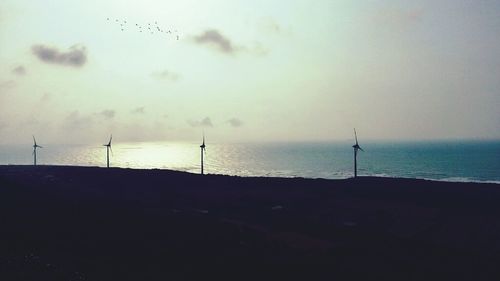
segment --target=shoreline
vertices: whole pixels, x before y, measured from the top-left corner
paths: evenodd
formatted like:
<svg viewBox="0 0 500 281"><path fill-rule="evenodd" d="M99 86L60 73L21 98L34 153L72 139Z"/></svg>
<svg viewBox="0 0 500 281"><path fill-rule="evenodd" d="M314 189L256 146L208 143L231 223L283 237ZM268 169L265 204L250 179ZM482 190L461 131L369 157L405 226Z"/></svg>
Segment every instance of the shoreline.
<svg viewBox="0 0 500 281"><path fill-rule="evenodd" d="M359 178L383 178L392 179L415 180L420 180L441 182L454 183L466 183L489 184L500 184L500 180L476 180L468 178L458 177L452 177L440 179L421 177L398 177L385 174L375 174L373 175L358 175ZM301 177L303 176L275 176L241 175L219 174L213 174L209 173L204 175L248 178L276 178L297 179L324 180L346 180L353 179L353 177L339 178ZM194 175L198 175L199 173L192 172L181 170L177 170L165 168L145 168L123 167L113 167L109 167L113 169L138 170L150 170L171 171L185 173ZM37 167L64 167L87 168L99 168L108 169L103 166L68 165L62 164L60 165L56 164L54 165L38 164ZM7 167L35 167L31 164L0 164L0 167L4 166Z"/></svg>

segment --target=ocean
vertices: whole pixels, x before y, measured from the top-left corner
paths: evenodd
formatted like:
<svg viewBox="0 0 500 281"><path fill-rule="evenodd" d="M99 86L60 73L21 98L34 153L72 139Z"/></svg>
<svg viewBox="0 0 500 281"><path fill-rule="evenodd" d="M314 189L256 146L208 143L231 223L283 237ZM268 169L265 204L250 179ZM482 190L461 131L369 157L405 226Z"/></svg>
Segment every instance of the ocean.
<svg viewBox="0 0 500 281"><path fill-rule="evenodd" d="M464 182L483 182L500 183L500 141L457 141L423 142L386 142L366 142L361 144L365 152L358 152L358 174L362 176L402 177ZM353 150L349 142L316 142L314 143L279 143L217 144L207 143L205 159L205 173L216 174L248 176L299 177L337 179L353 177ZM113 151L110 161L112 167L170 169L195 173L200 172L200 152L199 143L154 142L140 143L123 143L115 142L112 147ZM101 145L47 145L37 151L37 160L39 165L61 165L106 166L106 149ZM21 145L0 145L0 164L32 164L33 160L31 144Z"/></svg>

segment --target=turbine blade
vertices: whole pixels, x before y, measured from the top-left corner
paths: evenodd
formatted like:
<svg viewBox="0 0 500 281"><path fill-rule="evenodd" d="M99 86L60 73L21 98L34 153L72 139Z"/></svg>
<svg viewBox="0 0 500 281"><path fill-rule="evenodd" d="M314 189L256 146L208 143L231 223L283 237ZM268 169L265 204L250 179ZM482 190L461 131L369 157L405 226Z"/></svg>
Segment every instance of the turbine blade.
<svg viewBox="0 0 500 281"><path fill-rule="evenodd" d="M354 129L355 139L355 143L358 144L357 135L355 127Z"/></svg>
<svg viewBox="0 0 500 281"><path fill-rule="evenodd" d="M111 145L109 145L109 148L111 152L112 156L114 156L113 153L113 151Z"/></svg>
<svg viewBox="0 0 500 281"><path fill-rule="evenodd" d="M34 143L35 146L36 144L36 140L34 136L35 135L32 135Z"/></svg>
<svg viewBox="0 0 500 281"><path fill-rule="evenodd" d="M360 146L359 149L360 150L364 152L364 151Z"/></svg>
<svg viewBox="0 0 500 281"><path fill-rule="evenodd" d="M109 143L107 144L111 145L112 139L112 135L111 133Z"/></svg>

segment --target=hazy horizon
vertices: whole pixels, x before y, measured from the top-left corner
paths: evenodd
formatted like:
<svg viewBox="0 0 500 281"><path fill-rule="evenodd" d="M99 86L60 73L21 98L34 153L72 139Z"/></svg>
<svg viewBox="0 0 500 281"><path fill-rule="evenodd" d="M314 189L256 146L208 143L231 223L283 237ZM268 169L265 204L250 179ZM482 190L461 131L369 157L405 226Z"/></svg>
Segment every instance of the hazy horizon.
<svg viewBox="0 0 500 281"><path fill-rule="evenodd" d="M3 0L0 8L0 144L29 143L33 134L41 144L103 144L113 133L116 141L127 142L176 141L198 142L204 130L210 143L349 141L353 139L352 130L356 127L360 141L406 141L500 140L500 5L500 1L326 1L237 1L221 0L181 2L150 0L124 2L119 0L91 1L54 0L50 1ZM154 33L140 32L139 26L154 26Z"/></svg>

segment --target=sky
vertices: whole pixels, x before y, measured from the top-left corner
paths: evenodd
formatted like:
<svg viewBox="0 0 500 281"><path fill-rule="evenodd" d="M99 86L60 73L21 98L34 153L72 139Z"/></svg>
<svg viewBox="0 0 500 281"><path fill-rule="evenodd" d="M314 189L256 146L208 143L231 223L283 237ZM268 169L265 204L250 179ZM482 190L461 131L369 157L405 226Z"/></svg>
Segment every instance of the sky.
<svg viewBox="0 0 500 281"><path fill-rule="evenodd" d="M304 141L328 141L352 139L352 129L356 127L359 138L385 140L500 139L500 1L470 0L407 1L301 0L270 0L238 1L234 0L178 1L154 0L129 1L119 0L84 1L64 0L3 0L0 4L0 144L30 142L32 134L42 143L76 143L105 142L111 133L119 141L191 141L200 139L204 130L208 140L215 142ZM139 32L138 26L153 26L154 33Z"/></svg>

